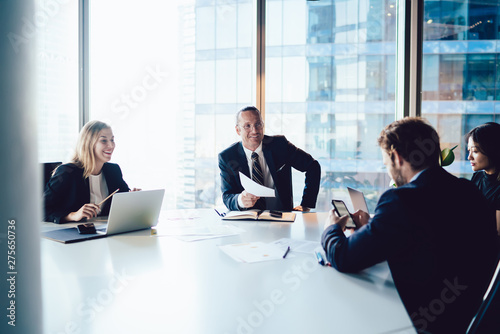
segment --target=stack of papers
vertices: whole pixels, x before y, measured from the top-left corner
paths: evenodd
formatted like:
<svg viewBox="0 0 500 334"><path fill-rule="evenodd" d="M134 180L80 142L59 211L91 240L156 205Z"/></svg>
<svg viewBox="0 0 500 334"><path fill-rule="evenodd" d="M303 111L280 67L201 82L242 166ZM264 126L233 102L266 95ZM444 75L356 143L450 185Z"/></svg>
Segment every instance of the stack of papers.
<svg viewBox="0 0 500 334"><path fill-rule="evenodd" d="M283 259L285 253L287 253L287 257L295 257L291 252L297 252L311 254L317 249L321 249L321 244L317 241L299 240L295 240L287 238L283 238L267 244L262 242L243 243L220 246L218 247L236 261L244 263L250 263L266 261ZM286 252L288 248L290 248L290 252Z"/></svg>

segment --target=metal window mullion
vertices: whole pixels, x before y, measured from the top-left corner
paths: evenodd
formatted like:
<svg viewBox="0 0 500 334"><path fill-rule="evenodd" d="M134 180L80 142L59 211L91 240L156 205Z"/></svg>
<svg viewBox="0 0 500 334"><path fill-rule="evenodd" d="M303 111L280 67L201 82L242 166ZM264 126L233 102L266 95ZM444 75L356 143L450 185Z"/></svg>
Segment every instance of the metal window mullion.
<svg viewBox="0 0 500 334"><path fill-rule="evenodd" d="M421 110L422 64L423 30L423 0L403 0L399 2L397 25L397 78L396 119L400 119L409 116L421 116Z"/></svg>
<svg viewBox="0 0 500 334"><path fill-rule="evenodd" d="M424 0L419 0L417 1L411 1L411 15L410 58L410 91L409 98L410 96L409 106L410 116L421 116L422 88L422 61L423 39L423 14Z"/></svg>
<svg viewBox="0 0 500 334"><path fill-rule="evenodd" d="M261 112L262 116L265 122L265 6L266 0L257 0L256 3L257 20L256 33L256 106Z"/></svg>
<svg viewBox="0 0 500 334"><path fill-rule="evenodd" d="M79 0L79 128L81 128L89 121L89 98L90 94L89 89L89 35L89 0Z"/></svg>

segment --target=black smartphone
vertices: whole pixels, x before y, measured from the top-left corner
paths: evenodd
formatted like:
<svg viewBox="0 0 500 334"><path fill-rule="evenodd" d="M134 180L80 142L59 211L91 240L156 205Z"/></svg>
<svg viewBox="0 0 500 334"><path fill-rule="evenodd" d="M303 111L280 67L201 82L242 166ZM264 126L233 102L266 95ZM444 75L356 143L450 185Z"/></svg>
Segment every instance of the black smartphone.
<svg viewBox="0 0 500 334"><path fill-rule="evenodd" d="M282 218L282 212L273 210L270 210L270 215L271 217Z"/></svg>
<svg viewBox="0 0 500 334"><path fill-rule="evenodd" d="M346 228L356 228L356 226L353 220L351 215L348 210L345 204L342 200L332 200L332 204L336 213L337 213L339 217L341 217L345 215L348 215L348 220L346 224Z"/></svg>
<svg viewBox="0 0 500 334"><path fill-rule="evenodd" d="M77 225L77 229L80 234L97 234L96 229L93 223L83 223L85 224L81 224Z"/></svg>

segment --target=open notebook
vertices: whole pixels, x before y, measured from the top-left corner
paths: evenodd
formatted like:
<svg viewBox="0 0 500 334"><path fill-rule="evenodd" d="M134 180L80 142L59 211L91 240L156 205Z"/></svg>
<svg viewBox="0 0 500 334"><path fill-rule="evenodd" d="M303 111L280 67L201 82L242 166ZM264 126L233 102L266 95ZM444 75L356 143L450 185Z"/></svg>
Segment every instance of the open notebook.
<svg viewBox="0 0 500 334"><path fill-rule="evenodd" d="M281 212L282 216L278 217L272 216L270 210L263 210L265 211L254 209L249 210L241 211L230 211L224 215L223 220L252 220L267 221L290 222L294 222L296 215L294 212Z"/></svg>

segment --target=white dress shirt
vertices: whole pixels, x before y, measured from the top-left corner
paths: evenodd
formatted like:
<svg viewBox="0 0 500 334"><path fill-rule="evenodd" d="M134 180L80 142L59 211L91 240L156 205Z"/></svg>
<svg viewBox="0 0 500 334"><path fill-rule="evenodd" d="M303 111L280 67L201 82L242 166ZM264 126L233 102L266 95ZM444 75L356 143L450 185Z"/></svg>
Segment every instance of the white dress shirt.
<svg viewBox="0 0 500 334"><path fill-rule="evenodd" d="M90 199L90 203L94 203L97 204L99 203L109 195L106 180L101 172L99 175L90 175L89 177Z"/></svg>

